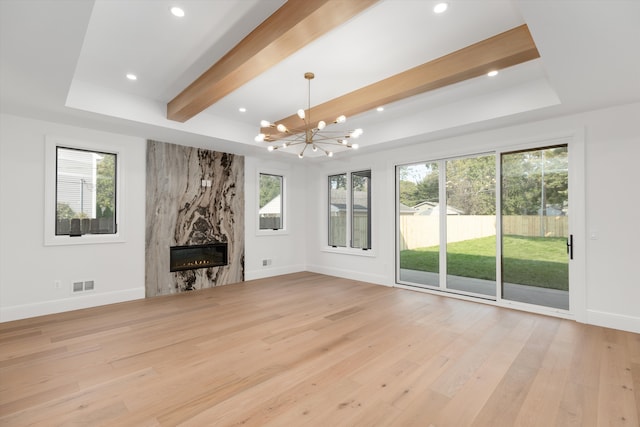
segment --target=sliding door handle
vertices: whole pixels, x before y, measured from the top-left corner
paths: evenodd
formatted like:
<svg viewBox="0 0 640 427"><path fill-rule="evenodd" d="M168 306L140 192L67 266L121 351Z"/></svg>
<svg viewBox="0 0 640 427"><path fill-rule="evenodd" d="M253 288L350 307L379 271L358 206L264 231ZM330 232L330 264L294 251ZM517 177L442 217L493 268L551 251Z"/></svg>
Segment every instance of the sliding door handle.
<svg viewBox="0 0 640 427"><path fill-rule="evenodd" d="M566 242L567 248L567 253L569 254L570 260L573 260L573 248L574 244L573 239L573 235L571 234L567 240L567 244Z"/></svg>

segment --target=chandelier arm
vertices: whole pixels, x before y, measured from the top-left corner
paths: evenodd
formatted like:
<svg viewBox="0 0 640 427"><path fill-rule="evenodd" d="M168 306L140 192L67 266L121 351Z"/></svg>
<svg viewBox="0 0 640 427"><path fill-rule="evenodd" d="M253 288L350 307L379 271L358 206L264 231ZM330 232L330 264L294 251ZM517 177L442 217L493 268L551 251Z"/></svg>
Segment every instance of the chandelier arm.
<svg viewBox="0 0 640 427"><path fill-rule="evenodd" d="M352 148L351 144L346 145L338 143L323 143L325 142L317 144L317 146L323 149L326 147L336 146L341 148L343 149L347 149Z"/></svg>
<svg viewBox="0 0 640 427"><path fill-rule="evenodd" d="M327 125L324 121L319 121L317 127L312 126L313 121L311 114L311 81L314 77L314 73L308 72L303 75L308 82L308 87L307 112L305 113L303 109L298 110L298 114L304 125L302 128L289 128L283 124L268 123L265 119L261 123L261 127L276 128L282 137L259 134L256 138L257 142L261 136L263 141L272 144L276 143L280 141L281 145L270 145L268 150L273 151L279 148L285 148L297 145L304 144L303 148L298 157L302 158L308 146L312 147L314 152L320 149L329 157L333 156L333 151L323 148L322 145L333 146L337 146L348 149L350 148L357 149L359 144L351 144L346 141L352 138L356 138L362 134L362 129L357 129L353 131L338 131L324 130ZM330 124L341 124L346 120L344 116L340 116Z"/></svg>
<svg viewBox="0 0 640 427"><path fill-rule="evenodd" d="M282 143L286 143L286 147L282 147L281 145L281 148L287 148L292 147L305 143L304 141L300 141L292 142L285 141Z"/></svg>
<svg viewBox="0 0 640 427"><path fill-rule="evenodd" d="M305 142L305 139L303 134L294 134L296 135L291 135L285 138L280 139L280 141L285 142Z"/></svg>
<svg viewBox="0 0 640 427"><path fill-rule="evenodd" d="M302 158L306 149L307 148L309 144L305 144L303 150L300 152L299 157Z"/></svg>
<svg viewBox="0 0 640 427"><path fill-rule="evenodd" d="M338 137L326 137L321 135L319 138L315 139L314 138L314 142L335 141L339 143L338 139L350 139L346 136Z"/></svg>

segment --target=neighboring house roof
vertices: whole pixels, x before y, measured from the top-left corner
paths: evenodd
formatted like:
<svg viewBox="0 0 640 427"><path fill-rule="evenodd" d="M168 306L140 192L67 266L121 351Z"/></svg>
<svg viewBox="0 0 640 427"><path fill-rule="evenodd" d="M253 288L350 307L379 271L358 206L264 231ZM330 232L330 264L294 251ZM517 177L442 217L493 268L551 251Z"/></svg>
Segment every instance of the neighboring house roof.
<svg viewBox="0 0 640 427"><path fill-rule="evenodd" d="M344 189L331 189L331 212L335 212L347 210L346 209L347 191ZM354 191L353 194L353 201L354 211L359 212L366 212L368 209L368 195L366 191Z"/></svg>
<svg viewBox="0 0 640 427"><path fill-rule="evenodd" d="M279 194L262 207L259 211L259 215L274 215L281 214L281 195Z"/></svg>
<svg viewBox="0 0 640 427"><path fill-rule="evenodd" d="M402 203L399 203L399 213L402 215L413 215L416 213L416 209L415 209L412 207L410 207Z"/></svg>
<svg viewBox="0 0 640 427"><path fill-rule="evenodd" d="M330 211L334 213L343 211L342 212L346 211L346 204L342 203L332 203L330 207ZM353 207L353 208L355 212L367 212L368 208L365 206L357 204L356 203Z"/></svg>
<svg viewBox="0 0 640 427"><path fill-rule="evenodd" d="M414 206L414 208L417 212L416 211L416 215L426 215L424 216L433 215L438 215L440 210L439 202L422 202ZM451 206L447 206L447 215L462 215L464 212L461 210Z"/></svg>

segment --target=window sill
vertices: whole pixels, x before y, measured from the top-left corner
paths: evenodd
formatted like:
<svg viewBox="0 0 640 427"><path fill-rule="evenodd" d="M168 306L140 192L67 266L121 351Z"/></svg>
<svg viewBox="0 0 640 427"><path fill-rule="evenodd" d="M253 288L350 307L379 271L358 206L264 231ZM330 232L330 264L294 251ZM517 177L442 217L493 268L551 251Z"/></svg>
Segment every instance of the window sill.
<svg viewBox="0 0 640 427"><path fill-rule="evenodd" d="M375 251L371 249L366 250L353 248L324 246L321 250L323 252L334 253L338 254L358 256L367 257L376 257Z"/></svg>
<svg viewBox="0 0 640 427"><path fill-rule="evenodd" d="M279 229L273 230L267 229L263 229L261 230L257 230L255 235L259 237L264 236L278 236L287 235L289 234L288 230L284 229Z"/></svg>
<svg viewBox="0 0 640 427"><path fill-rule="evenodd" d="M44 243L45 246L57 246L72 245L95 244L122 243L127 242L122 234L112 234L110 235L84 235L76 237L71 237L67 235L47 236Z"/></svg>

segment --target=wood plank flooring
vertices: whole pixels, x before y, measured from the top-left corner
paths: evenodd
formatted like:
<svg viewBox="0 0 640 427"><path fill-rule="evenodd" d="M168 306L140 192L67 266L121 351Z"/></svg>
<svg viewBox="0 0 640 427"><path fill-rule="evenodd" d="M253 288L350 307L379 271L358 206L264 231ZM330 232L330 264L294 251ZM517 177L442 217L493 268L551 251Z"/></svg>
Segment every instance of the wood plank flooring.
<svg viewBox="0 0 640 427"><path fill-rule="evenodd" d="M0 324L0 426L175 426L536 426L640 426L640 335L475 303L310 273L298 273L165 297L161 297Z"/></svg>

